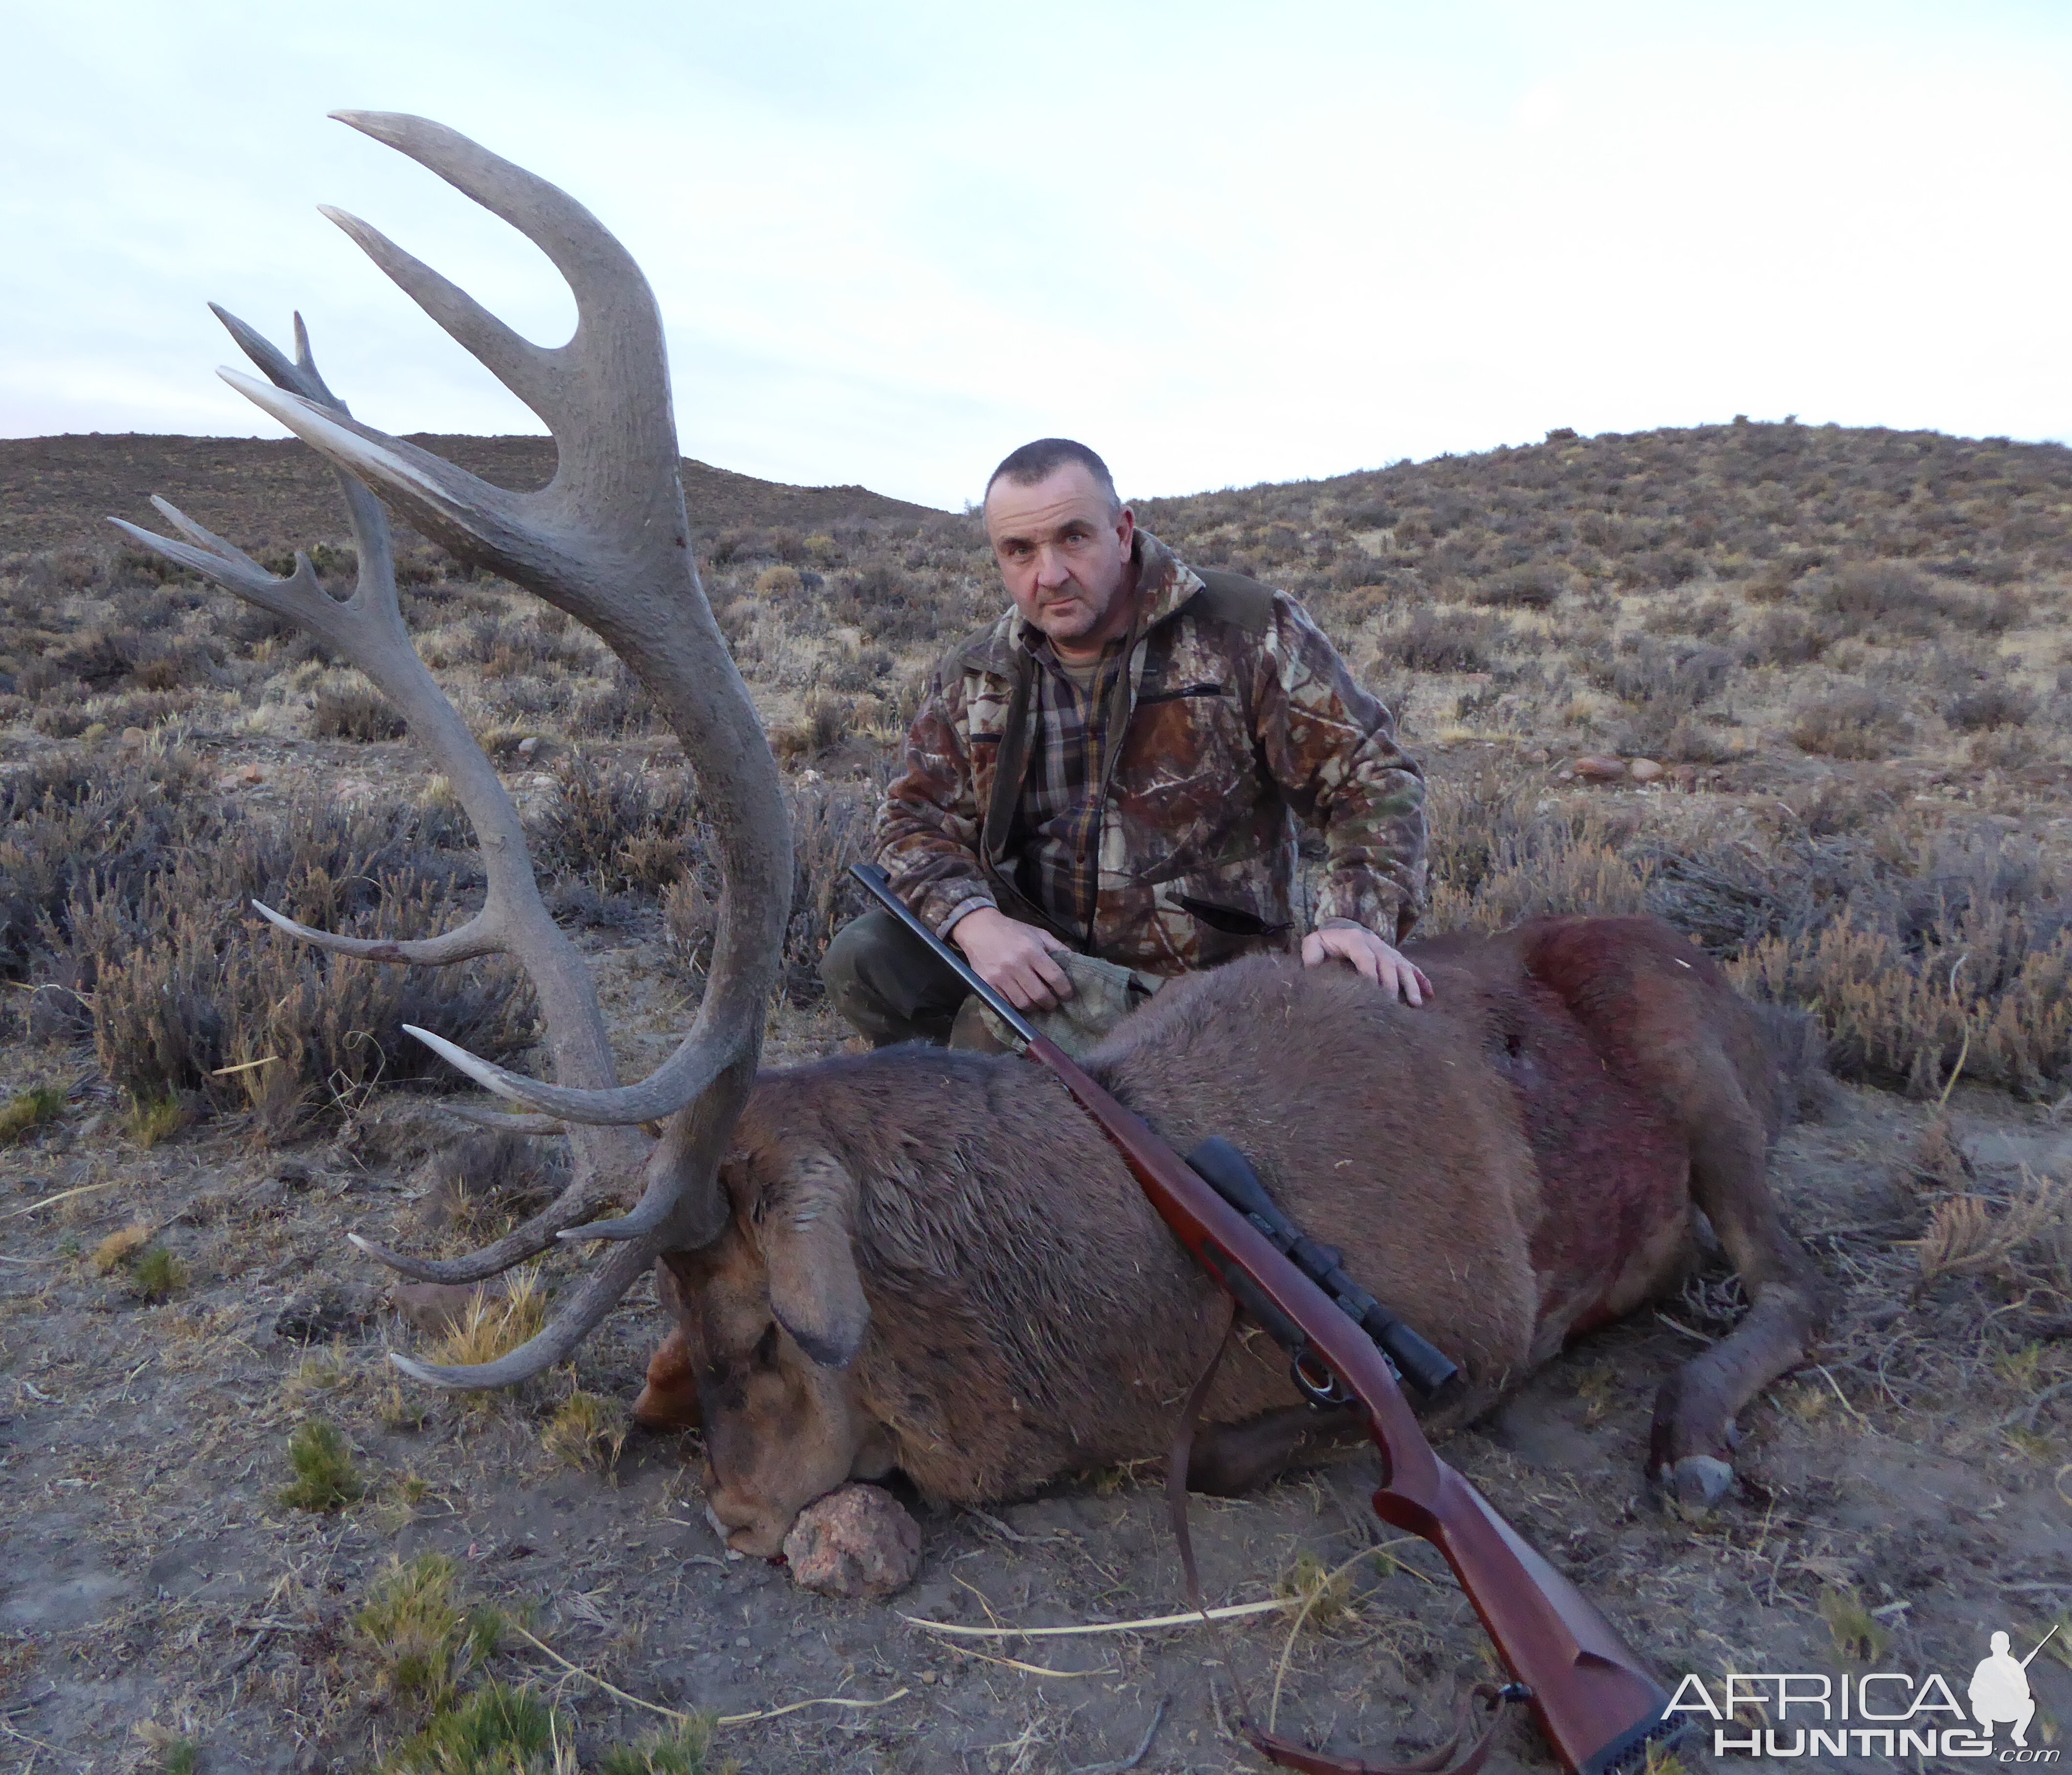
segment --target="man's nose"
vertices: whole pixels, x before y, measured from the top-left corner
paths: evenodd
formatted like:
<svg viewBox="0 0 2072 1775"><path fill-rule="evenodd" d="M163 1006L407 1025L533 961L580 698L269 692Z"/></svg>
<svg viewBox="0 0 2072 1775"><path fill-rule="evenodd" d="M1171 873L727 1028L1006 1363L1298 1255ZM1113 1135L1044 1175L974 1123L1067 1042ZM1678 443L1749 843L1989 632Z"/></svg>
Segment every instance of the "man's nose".
<svg viewBox="0 0 2072 1775"><path fill-rule="evenodd" d="M1069 581L1072 576L1062 550L1047 545L1038 548L1037 557L1036 583L1040 589L1047 590L1057 589Z"/></svg>

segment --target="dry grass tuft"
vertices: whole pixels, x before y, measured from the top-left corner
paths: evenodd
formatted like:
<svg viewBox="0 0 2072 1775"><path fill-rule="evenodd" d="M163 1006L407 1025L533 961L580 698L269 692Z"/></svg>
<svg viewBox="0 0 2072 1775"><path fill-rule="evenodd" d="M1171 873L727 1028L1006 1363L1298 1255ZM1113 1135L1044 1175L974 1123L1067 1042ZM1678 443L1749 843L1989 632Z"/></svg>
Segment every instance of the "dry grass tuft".
<svg viewBox="0 0 2072 1775"><path fill-rule="evenodd" d="M421 1731L403 1744L379 1765L380 1775L575 1775L573 1724L528 1690L491 1682L449 1710L438 1712Z"/></svg>
<svg viewBox="0 0 2072 1775"><path fill-rule="evenodd" d="M451 1697L459 1658L467 1641L464 1618L452 1595L459 1571L454 1561L441 1554L429 1551L405 1563L398 1558L373 1585L369 1600L353 1617L355 1633L376 1662L380 1685L396 1697L436 1709Z"/></svg>
<svg viewBox="0 0 2072 1775"><path fill-rule="evenodd" d="M2021 1255L2038 1243L2057 1243L2061 1249L2044 1255L2042 1262L2063 1264L2062 1237L2068 1227L2068 1209L2072 1209L2072 1180L2025 1173L2021 1194L1997 1209L1984 1196L1967 1194L1950 1197L1935 1205L1922 1237L1914 1242L1924 1288L1947 1276L1985 1276L2008 1281L2042 1280L2037 1275L2025 1276Z"/></svg>
<svg viewBox="0 0 2072 1775"><path fill-rule="evenodd" d="M538 1333L545 1322L546 1304L536 1265L512 1271L505 1292L495 1294L478 1288L458 1323L434 1346L430 1360L442 1366L474 1366L494 1362L516 1349ZM479 1409L490 1408L498 1395L486 1391L466 1395L467 1403Z"/></svg>
<svg viewBox="0 0 2072 1775"><path fill-rule="evenodd" d="M713 1728L708 1719L695 1718L689 1724L643 1737L631 1744L615 1746L606 1749L597 1765L597 1775L705 1775L708 1769Z"/></svg>
<svg viewBox="0 0 2072 1775"><path fill-rule="evenodd" d="M1276 1594L1301 1606L1303 1622L1326 1632L1350 1620L1355 1613L1350 1565L1342 1566L1334 1572L1314 1553L1305 1549L1276 1586Z"/></svg>
<svg viewBox="0 0 2072 1775"><path fill-rule="evenodd" d="M615 1464L628 1433L631 1420L626 1407L619 1401L577 1388L557 1409L541 1434L542 1446L548 1454L572 1467L607 1471Z"/></svg>
<svg viewBox="0 0 2072 1775"><path fill-rule="evenodd" d="M109 1235L97 1245L88 1261L96 1275L105 1276L132 1263L153 1237L154 1227L138 1221Z"/></svg>
<svg viewBox="0 0 2072 1775"><path fill-rule="evenodd" d="M171 1139L191 1124L195 1117L188 1106L170 1091L162 1095L133 1095L124 1123L125 1133L141 1148L147 1151Z"/></svg>

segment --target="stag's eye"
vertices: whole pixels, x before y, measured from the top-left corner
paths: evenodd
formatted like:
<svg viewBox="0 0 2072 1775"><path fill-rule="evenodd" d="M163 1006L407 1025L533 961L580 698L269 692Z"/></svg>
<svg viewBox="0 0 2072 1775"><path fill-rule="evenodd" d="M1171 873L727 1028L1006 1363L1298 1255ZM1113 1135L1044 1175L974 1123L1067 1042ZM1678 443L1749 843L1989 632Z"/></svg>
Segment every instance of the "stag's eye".
<svg viewBox="0 0 2072 1775"><path fill-rule="evenodd" d="M774 1366L777 1357L779 1341L779 1329L774 1321L767 1329L754 1346L752 1358L758 1367L767 1368Z"/></svg>

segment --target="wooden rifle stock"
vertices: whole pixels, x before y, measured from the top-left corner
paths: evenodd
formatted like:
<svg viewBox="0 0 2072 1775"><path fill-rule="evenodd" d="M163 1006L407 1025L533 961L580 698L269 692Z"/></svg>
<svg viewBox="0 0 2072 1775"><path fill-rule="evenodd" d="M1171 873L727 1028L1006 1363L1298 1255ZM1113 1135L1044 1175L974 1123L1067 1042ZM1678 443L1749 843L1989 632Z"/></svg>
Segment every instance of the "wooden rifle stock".
<svg viewBox="0 0 2072 1775"><path fill-rule="evenodd" d="M1290 1325L1300 1332L1310 1381L1333 1377L1360 1407L1387 1473L1371 1502L1381 1519L1432 1542L1447 1559L1510 1674L1562 1763L1579 1775L1618 1775L1643 1766L1648 1746L1675 1736L1663 1714L1670 1697L1595 1607L1521 1538L1466 1479L1435 1455L1383 1355L1368 1334L1149 1128L984 983L893 894L882 870L858 864L852 872L969 983L1024 1044L1026 1056L1050 1069L1116 1144L1150 1202L1182 1243L1235 1299L1279 1335Z"/></svg>

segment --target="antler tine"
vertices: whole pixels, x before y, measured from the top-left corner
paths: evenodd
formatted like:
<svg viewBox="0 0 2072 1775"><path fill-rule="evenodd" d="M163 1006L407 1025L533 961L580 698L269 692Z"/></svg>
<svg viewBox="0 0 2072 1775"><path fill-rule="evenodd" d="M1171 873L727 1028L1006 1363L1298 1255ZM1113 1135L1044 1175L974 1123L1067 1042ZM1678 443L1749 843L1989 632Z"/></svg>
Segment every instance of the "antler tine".
<svg viewBox="0 0 2072 1775"><path fill-rule="evenodd" d="M320 204L319 211L347 235L438 324L551 427L555 353L524 338L448 279L400 247L373 227L343 210Z"/></svg>
<svg viewBox="0 0 2072 1775"><path fill-rule="evenodd" d="M423 1364L391 1350L388 1359L405 1373L421 1382L457 1390L483 1391L516 1384L563 1361L612 1309L665 1247L665 1241L660 1235L622 1247L587 1279L576 1295L532 1339L498 1360L483 1365L451 1366Z"/></svg>

